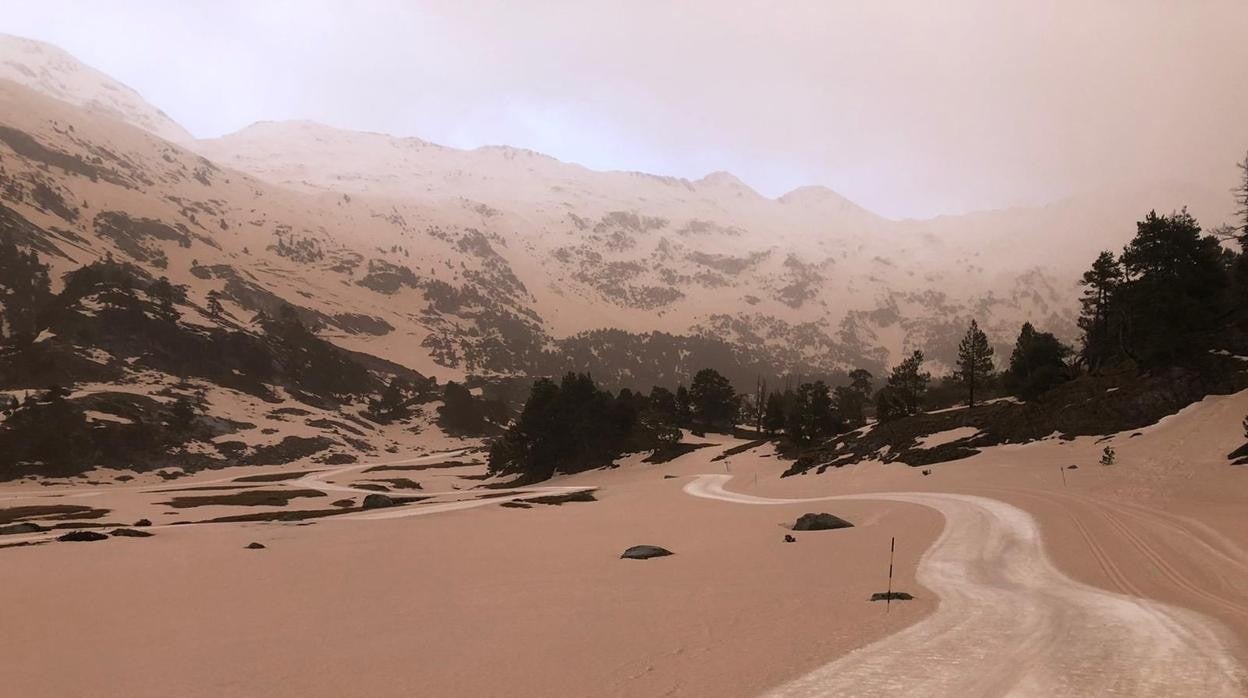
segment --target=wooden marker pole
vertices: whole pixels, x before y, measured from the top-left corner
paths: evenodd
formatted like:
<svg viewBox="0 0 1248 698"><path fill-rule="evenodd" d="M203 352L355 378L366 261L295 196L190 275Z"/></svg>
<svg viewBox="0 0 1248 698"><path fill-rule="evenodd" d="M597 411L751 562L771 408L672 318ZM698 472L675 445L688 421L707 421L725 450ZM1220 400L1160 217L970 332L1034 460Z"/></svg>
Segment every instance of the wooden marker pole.
<svg viewBox="0 0 1248 698"><path fill-rule="evenodd" d="M891 607L891 585L893 576L895 549L895 537L892 537L890 544L890 559L886 600L886 613L888 613Z"/></svg>
<svg viewBox="0 0 1248 698"><path fill-rule="evenodd" d="M1065 476L1065 472L1066 468L1063 466L1058 466L1061 473L1064 488L1067 487L1067 484Z"/></svg>

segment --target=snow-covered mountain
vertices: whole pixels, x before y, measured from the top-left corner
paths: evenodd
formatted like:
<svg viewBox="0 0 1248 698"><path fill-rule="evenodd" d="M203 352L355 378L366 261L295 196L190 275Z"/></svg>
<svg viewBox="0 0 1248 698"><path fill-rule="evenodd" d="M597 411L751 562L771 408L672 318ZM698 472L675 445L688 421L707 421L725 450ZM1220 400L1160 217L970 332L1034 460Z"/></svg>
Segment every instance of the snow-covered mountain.
<svg viewBox="0 0 1248 698"><path fill-rule="evenodd" d="M194 140L189 133L162 111L151 105L132 89L95 69L82 63L64 50L46 43L0 33L0 79L11 80L45 94L81 107L94 114L104 115L129 123L175 143L189 143Z"/></svg>
<svg viewBox="0 0 1248 698"><path fill-rule="evenodd" d="M0 117L1 204L43 231L44 257L60 272L110 253L186 286L195 300L216 289L239 321L285 302L299 308L328 340L440 377L547 372L580 367L622 384L683 377L698 361L723 364L741 380L750 371L826 373L862 366L878 372L910 349L923 348L939 368L948 365L967 322L974 316L1004 349L1025 319L1073 338L1078 275L1099 249L1120 247L1148 207L1168 208L1185 202L1136 192L1108 198L1089 197L1048 206L906 222L883 219L824 187L804 187L774 199L760 195L731 174L719 172L694 181L639 173L595 171L534 152L502 146L460 150L410 138L344 131L309 122L263 122L219 139L197 141L137 94L49 45L8 37L1 39Z"/></svg>

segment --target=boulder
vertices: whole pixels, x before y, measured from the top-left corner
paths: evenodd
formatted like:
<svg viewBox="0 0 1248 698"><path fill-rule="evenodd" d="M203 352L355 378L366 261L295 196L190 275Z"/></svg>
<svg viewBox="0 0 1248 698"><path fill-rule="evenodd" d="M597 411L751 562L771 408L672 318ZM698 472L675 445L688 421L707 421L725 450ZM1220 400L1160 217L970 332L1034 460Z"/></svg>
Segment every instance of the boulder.
<svg viewBox="0 0 1248 698"><path fill-rule="evenodd" d="M829 530L850 527L854 525L834 515L826 513L807 513L797 519L791 530L798 531L810 531Z"/></svg>
<svg viewBox="0 0 1248 698"><path fill-rule="evenodd" d="M144 518L135 522L133 526L140 527L147 527L152 525L152 522L148 519Z"/></svg>
<svg viewBox="0 0 1248 698"><path fill-rule="evenodd" d="M247 549L264 549L267 547L257 542L253 542L244 547Z"/></svg>
<svg viewBox="0 0 1248 698"><path fill-rule="evenodd" d="M672 552L661 547L650 545L637 545L626 549L620 557L623 559L647 559L672 555Z"/></svg>
<svg viewBox="0 0 1248 698"><path fill-rule="evenodd" d="M390 497L383 494L376 493L365 496L361 506L365 509L390 507L395 504L394 500Z"/></svg>
<svg viewBox="0 0 1248 698"><path fill-rule="evenodd" d="M32 522L20 522L0 527L0 535L21 534L37 533L46 531L51 529Z"/></svg>
<svg viewBox="0 0 1248 698"><path fill-rule="evenodd" d="M58 541L73 542L88 542L104 540L108 539L108 536L100 532L87 530L77 530L62 535L57 538Z"/></svg>
<svg viewBox="0 0 1248 698"><path fill-rule="evenodd" d="M110 532L110 535L116 537L152 537L154 534L150 532L127 528L119 528Z"/></svg>

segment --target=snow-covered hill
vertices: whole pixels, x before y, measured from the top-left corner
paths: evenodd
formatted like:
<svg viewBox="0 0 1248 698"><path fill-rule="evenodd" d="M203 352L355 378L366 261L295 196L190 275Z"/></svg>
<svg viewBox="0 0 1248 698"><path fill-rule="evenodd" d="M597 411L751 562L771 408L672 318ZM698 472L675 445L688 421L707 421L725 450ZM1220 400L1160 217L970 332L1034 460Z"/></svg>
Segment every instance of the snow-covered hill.
<svg viewBox="0 0 1248 698"><path fill-rule="evenodd" d="M264 122L219 139L197 141L137 95L51 46L7 37L0 41L0 65L13 82L0 82L2 203L46 232L47 258L61 272L110 252L187 286L193 298L218 290L237 319L289 302L314 321L321 335L346 348L365 351L441 378L477 374L533 374L580 367L619 383L680 379L699 361L722 364L740 380L752 372L828 373L863 366L878 372L913 348L925 349L937 369L948 366L964 326L974 316L1003 349L1025 319L1073 339L1078 275L1099 249L1120 247L1148 206L1171 207L1184 203L1139 192L1064 202L1042 209L1012 210L916 221L889 221L822 187L804 187L772 200L725 172L694 181L632 172L598 172L533 152L503 146L461 151L415 139L345 131L309 122ZM108 213L161 226L117 229Z"/></svg>

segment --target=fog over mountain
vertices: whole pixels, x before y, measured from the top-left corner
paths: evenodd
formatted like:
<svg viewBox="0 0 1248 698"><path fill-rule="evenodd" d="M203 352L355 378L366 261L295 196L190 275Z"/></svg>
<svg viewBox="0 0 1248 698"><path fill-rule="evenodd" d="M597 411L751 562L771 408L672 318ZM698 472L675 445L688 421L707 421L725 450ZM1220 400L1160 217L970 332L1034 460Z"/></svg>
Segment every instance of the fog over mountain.
<svg viewBox="0 0 1248 698"><path fill-rule="evenodd" d="M1049 203L1074 195L1179 181L1224 191L1229 154L1248 147L1240 125L1248 114L1248 95L1236 87L1248 80L1248 50L1241 38L1248 7L1236 0L1012 3L972 0L939 4L896 0L874 3L608 3L515 3L276 1L82 3L50 0L38 3L0 1L0 30L49 41L135 88L198 137L218 137L264 120L312 120L341 128L415 137L459 148L496 144L530 149L597 169L632 170L697 179L712 171L730 170L753 188L773 198L802 185L823 184L885 217L918 217Z"/></svg>

